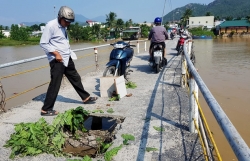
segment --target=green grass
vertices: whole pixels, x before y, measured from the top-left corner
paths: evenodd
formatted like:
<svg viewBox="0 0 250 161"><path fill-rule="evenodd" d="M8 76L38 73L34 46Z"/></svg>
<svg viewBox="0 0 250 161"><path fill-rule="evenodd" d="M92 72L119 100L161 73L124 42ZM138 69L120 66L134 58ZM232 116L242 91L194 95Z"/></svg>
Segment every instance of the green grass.
<svg viewBox="0 0 250 161"><path fill-rule="evenodd" d="M212 31L206 30L204 29L203 31L202 28L198 27L200 28L194 28L187 30L192 33L193 36L203 36L201 35L212 36L213 38L214 34Z"/></svg>
<svg viewBox="0 0 250 161"><path fill-rule="evenodd" d="M40 37L33 37L31 38L30 38L26 41L20 41L12 40L8 38L6 38L0 39L0 46L14 46L29 45L39 45Z"/></svg>

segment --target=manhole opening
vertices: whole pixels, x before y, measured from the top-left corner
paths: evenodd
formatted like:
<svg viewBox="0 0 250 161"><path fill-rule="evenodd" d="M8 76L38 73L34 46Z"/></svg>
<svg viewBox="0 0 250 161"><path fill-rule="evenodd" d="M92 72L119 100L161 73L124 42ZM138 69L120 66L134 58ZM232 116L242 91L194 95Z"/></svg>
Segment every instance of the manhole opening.
<svg viewBox="0 0 250 161"><path fill-rule="evenodd" d="M72 154L74 156L78 156L83 157L87 155L90 157L94 158L98 155L102 155L107 149L104 148L105 145L112 143L115 138L115 135L120 128L121 123L123 122L125 118L120 117L100 116L90 116L84 120L84 126L87 131L86 132L78 131L77 131L76 135L72 135L66 131L67 138L65 142L65 145L63 150L64 152Z"/></svg>

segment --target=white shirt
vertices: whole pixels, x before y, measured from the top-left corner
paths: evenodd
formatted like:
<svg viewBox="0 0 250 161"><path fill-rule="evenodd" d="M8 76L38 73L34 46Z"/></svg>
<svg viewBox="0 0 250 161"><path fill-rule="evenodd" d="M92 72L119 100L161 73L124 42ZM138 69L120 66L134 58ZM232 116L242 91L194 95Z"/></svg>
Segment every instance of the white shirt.
<svg viewBox="0 0 250 161"><path fill-rule="evenodd" d="M51 52L58 51L62 57L64 66L68 66L69 59L71 54L70 46L68 36L66 36L66 28L61 26L59 23L57 17L56 19L49 21L46 25L40 40L40 45L45 52L49 61L49 62L56 58L55 57Z"/></svg>

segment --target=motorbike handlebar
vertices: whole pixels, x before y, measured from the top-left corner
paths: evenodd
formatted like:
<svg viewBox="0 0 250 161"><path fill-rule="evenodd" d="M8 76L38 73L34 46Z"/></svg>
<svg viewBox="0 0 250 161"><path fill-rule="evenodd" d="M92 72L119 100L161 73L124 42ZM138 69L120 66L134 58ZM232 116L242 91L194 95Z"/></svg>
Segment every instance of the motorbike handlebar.
<svg viewBox="0 0 250 161"><path fill-rule="evenodd" d="M136 45L127 44L126 46L129 47L136 47ZM113 46L116 44L114 43L109 44Z"/></svg>

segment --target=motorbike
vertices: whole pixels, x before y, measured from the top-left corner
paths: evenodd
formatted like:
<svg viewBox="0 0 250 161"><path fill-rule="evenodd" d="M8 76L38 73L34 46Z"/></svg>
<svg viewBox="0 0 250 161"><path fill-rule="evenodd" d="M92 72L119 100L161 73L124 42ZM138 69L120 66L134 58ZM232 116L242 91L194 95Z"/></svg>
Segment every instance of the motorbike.
<svg viewBox="0 0 250 161"><path fill-rule="evenodd" d="M177 51L177 56L183 53L184 52L183 45L184 47L184 43L187 38L187 36L181 35L179 40L178 41L176 49Z"/></svg>
<svg viewBox="0 0 250 161"><path fill-rule="evenodd" d="M184 54L184 43L185 41L188 37L184 35L181 35L181 36L178 42L176 49L178 52L177 51L177 56L181 54ZM192 47L192 51L190 55L191 62L192 62L194 66L195 64L195 55L193 49L193 45Z"/></svg>
<svg viewBox="0 0 250 161"><path fill-rule="evenodd" d="M173 40L175 36L173 32L170 33L170 38Z"/></svg>
<svg viewBox="0 0 250 161"><path fill-rule="evenodd" d="M111 52L110 54L109 61L106 65L106 69L104 71L103 76L106 77L122 76L122 74L127 81L127 75L128 75L130 74L128 73L133 71L129 69L130 65L130 63L132 60L134 53L134 49L130 47L136 47L136 45L131 45L130 42L127 43L123 41L118 41L118 42L111 44L114 48Z"/></svg>
<svg viewBox="0 0 250 161"><path fill-rule="evenodd" d="M167 65L167 60L168 59L164 58L164 49L162 45L160 44L155 43L152 48L152 60L150 60L149 64L154 70L155 68L155 72L158 73L159 73L160 69L166 65Z"/></svg>

